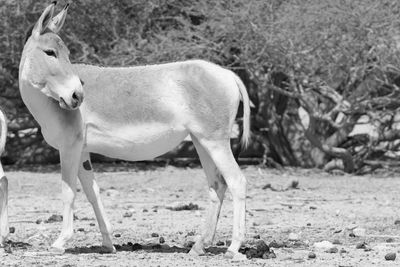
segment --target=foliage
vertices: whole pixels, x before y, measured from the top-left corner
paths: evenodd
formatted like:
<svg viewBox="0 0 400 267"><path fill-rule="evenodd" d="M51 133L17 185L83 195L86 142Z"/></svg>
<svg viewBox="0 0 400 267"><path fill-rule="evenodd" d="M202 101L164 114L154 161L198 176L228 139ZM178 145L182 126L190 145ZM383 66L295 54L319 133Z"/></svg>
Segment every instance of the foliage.
<svg viewBox="0 0 400 267"><path fill-rule="evenodd" d="M398 75L400 38L399 18L400 4L395 0L325 0L321 1L305 0L259 0L245 1L241 0L201 1L155 0L87 1L79 0L72 3L66 23L61 35L71 52L71 61L111 66L124 66L156 63L194 58L206 59L236 71L245 82L255 107L253 111L253 146L264 146L264 162L281 165L324 166L332 159L350 156L354 161L353 168L361 169L368 160L374 159L374 149L363 150L372 142L376 148L382 146L382 137L395 127L394 120L398 104L395 100L397 89L395 83ZM34 121L20 99L18 89L18 65L25 32L29 25L35 22L48 2L28 0L19 1L3 0L0 9L0 105L5 110L10 121L10 128L7 157L12 162L56 160L57 154L46 146ZM379 122L380 137L363 139L348 136L360 120L366 116L369 123ZM299 106L305 111L303 118L298 115ZM381 121L383 117L392 119Z"/></svg>

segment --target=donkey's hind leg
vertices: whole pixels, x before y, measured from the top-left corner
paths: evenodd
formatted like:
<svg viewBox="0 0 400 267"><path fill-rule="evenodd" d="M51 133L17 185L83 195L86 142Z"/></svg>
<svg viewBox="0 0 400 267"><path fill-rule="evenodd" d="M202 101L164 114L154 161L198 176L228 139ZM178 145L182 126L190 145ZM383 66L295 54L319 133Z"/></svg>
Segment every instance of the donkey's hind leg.
<svg viewBox="0 0 400 267"><path fill-rule="evenodd" d="M89 202L90 202L93 208L99 225L100 231L102 235L103 241L102 245L103 245L104 252L111 253L115 253L116 251L112 243L111 234L111 226L106 216L102 202L100 196L100 191L93 172L89 154L85 152L82 154L82 158L78 173L78 175L80 182Z"/></svg>
<svg viewBox="0 0 400 267"><path fill-rule="evenodd" d="M226 253L227 258L246 259L245 255L240 254L238 251L245 237L245 223L246 201L246 194L247 182L232 154L229 139L223 140L209 140L205 138L199 138L198 140L201 145L209 154L219 171L223 176L232 195L233 201L233 231L232 242Z"/></svg>
<svg viewBox="0 0 400 267"><path fill-rule="evenodd" d="M210 202L208 211L203 230L200 237L192 248L189 254L196 255L203 254L205 253L204 248L212 244L214 237L217 224L220 212L221 207L226 190L227 186L223 177L222 177L212 159L207 152L197 140L195 136L192 135L192 140L195 146L208 181L209 192L210 198Z"/></svg>

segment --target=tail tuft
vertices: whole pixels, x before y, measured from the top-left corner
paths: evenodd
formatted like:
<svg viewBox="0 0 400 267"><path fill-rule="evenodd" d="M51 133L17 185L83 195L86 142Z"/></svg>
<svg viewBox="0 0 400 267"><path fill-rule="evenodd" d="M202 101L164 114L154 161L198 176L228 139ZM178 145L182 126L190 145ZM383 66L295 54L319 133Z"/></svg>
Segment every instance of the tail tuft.
<svg viewBox="0 0 400 267"><path fill-rule="evenodd" d="M235 81L237 85L240 92L243 104L243 131L241 139L242 147L247 149L250 139L250 102L248 94L245 86L239 77L235 74L234 75Z"/></svg>

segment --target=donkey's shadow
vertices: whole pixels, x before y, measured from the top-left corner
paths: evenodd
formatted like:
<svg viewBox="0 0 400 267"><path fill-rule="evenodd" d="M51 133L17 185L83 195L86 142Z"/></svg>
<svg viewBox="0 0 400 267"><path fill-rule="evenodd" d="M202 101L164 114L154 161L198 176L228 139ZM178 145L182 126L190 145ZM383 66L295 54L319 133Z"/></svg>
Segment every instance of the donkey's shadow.
<svg viewBox="0 0 400 267"><path fill-rule="evenodd" d="M191 249L186 247L170 246L166 244L161 244L155 243L145 244L133 243L129 242L126 244L121 244L123 245L115 244L114 246L118 252L123 251L144 251L152 253L188 253ZM106 253L103 247L99 246L91 246L89 247L77 247L66 249L65 253L74 254L89 254L93 253L102 254ZM207 255L216 255L225 253L227 251L227 247L210 247L206 249Z"/></svg>

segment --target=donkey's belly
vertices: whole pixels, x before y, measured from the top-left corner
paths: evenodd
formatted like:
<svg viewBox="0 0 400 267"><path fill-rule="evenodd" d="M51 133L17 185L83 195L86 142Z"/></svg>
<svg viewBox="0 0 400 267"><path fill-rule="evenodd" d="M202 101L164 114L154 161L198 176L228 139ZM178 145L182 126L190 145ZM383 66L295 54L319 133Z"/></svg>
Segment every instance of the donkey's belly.
<svg viewBox="0 0 400 267"><path fill-rule="evenodd" d="M146 123L148 124L130 125L121 127L109 125L105 126L100 126L88 124L87 129L86 141L84 151L98 153L110 157L134 161L152 159L169 151L175 147L188 135L188 131L182 126L178 127L159 123Z"/></svg>

